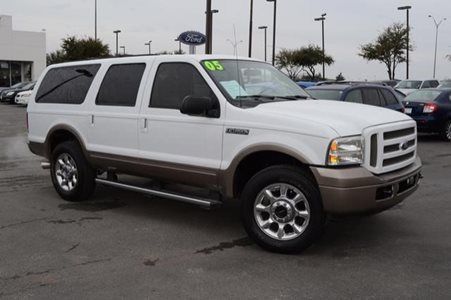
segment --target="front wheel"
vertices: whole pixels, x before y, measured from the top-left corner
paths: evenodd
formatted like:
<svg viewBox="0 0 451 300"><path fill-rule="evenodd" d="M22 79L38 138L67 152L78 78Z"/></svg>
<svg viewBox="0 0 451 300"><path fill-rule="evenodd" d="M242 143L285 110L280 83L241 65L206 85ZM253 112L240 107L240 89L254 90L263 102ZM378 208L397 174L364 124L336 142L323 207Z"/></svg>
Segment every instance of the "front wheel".
<svg viewBox="0 0 451 300"><path fill-rule="evenodd" d="M252 239L263 248L274 252L289 253L299 252L310 246L321 233L324 222L324 217L319 190L314 182L302 169L289 166L274 166L265 169L253 176L246 185L241 196L242 206L242 221L247 232Z"/></svg>

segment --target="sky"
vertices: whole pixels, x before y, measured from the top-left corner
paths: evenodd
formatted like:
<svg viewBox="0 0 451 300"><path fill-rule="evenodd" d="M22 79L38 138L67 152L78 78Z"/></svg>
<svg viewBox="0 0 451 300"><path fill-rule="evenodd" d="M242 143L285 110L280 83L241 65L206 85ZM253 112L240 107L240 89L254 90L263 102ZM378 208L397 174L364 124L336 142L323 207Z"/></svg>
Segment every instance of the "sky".
<svg viewBox="0 0 451 300"><path fill-rule="evenodd" d="M326 75L330 78L341 72L348 80L378 80L387 78L385 66L377 62L367 62L357 55L361 44L373 41L384 28L395 22L405 22L405 11L397 11L398 6L411 5L411 35L414 45L414 50L411 54L410 77L418 79L432 78L435 40L435 26L429 14L433 15L436 19L449 18L440 25L437 59L437 79L451 78L451 62L446 59L446 54L451 54L451 1L447 0L380 0L376 1L364 0L278 0L277 11L277 30L276 51L285 48L291 49L312 44L321 44L321 24L312 20L327 12L325 27L326 52L334 57L335 63L326 69ZM98 0L98 37L104 42L109 44L111 51L115 52L115 38L113 31L120 28L119 44L125 46L127 54L143 54L148 52L148 47L143 44L152 39L152 52L167 50L172 51L178 49L178 43L173 40L184 30L194 30L205 32L205 0ZM13 29L18 30L39 31L45 29L47 41L47 52L57 50L64 37L75 35L79 37L94 36L94 0L0 0L0 14L13 15ZM220 11L214 15L213 28L213 54L233 54L234 48L227 39L234 40L234 26L236 29L238 45L238 54L246 57L248 49L249 15L249 0L212 0L212 8ZM264 39L263 30L258 30L257 26L268 25L268 61L271 53L273 4L264 0L254 0L253 58L264 59ZM398 67L397 78L405 79L405 63ZM197 52L202 53L205 47L198 47ZM187 46L183 46L184 51L188 51Z"/></svg>

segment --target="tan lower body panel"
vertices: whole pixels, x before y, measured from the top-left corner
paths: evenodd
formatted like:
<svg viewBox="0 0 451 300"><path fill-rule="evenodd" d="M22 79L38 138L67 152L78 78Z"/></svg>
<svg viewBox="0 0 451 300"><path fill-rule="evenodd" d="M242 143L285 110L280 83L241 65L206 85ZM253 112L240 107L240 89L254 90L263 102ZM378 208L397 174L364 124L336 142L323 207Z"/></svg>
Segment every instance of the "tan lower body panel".
<svg viewBox="0 0 451 300"><path fill-rule="evenodd" d="M145 177L163 180L213 189L218 189L218 170L179 164L163 162L139 158L115 155L95 152L88 152L89 158L88 156L89 161L94 167L106 170L112 170L116 172Z"/></svg>

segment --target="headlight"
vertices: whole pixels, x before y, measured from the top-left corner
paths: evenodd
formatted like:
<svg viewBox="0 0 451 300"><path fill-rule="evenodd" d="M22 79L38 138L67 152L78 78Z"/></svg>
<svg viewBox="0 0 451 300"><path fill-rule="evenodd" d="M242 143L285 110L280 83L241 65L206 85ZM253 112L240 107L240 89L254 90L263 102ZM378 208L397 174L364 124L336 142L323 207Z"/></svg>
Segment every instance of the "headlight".
<svg viewBox="0 0 451 300"><path fill-rule="evenodd" d="M14 94L14 93L12 90L10 93L9 91L6 95L6 96L10 96Z"/></svg>
<svg viewBox="0 0 451 300"><path fill-rule="evenodd" d="M329 148L327 160L327 164L331 166L339 166L346 165L363 164L363 145L364 145L362 136L352 136L354 137L339 138L332 141Z"/></svg>

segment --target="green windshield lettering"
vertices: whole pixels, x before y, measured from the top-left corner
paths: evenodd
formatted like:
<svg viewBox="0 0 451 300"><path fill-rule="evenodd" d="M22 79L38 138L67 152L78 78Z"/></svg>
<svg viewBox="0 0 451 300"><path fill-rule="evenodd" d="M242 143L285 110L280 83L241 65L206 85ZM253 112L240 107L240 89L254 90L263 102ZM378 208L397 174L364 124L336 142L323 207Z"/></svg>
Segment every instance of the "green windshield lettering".
<svg viewBox="0 0 451 300"><path fill-rule="evenodd" d="M216 61L206 61L205 60L204 65L208 70L213 71L223 71L224 69L224 68L220 62L215 60Z"/></svg>

